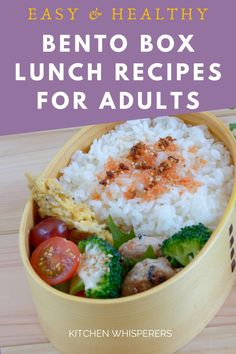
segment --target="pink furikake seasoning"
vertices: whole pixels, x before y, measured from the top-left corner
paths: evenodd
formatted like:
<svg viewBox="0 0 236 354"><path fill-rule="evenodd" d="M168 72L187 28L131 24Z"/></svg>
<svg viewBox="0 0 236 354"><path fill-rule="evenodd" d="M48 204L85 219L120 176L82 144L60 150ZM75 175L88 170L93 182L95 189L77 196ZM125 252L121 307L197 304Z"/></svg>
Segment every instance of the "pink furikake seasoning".
<svg viewBox="0 0 236 354"><path fill-rule="evenodd" d="M135 144L124 158L116 160L110 157L105 165L104 172L98 176L99 183L105 188L112 183L116 183L120 186L122 186L122 178L126 177L130 179L131 182L128 188L124 193L125 198L128 199L140 198L146 201L158 198L159 196L168 191L174 186L182 186L184 189L180 192L182 193L186 190L193 192L203 183L195 181L188 172L183 176L181 172L184 165L185 165L185 161L179 150L174 138L167 136L166 138L161 138L154 144L148 144L141 142ZM98 193L94 193L93 198L98 200L99 196ZM162 155L162 160L158 162L159 155ZM195 164L195 170L197 167L195 162ZM107 194L111 197L110 193Z"/></svg>

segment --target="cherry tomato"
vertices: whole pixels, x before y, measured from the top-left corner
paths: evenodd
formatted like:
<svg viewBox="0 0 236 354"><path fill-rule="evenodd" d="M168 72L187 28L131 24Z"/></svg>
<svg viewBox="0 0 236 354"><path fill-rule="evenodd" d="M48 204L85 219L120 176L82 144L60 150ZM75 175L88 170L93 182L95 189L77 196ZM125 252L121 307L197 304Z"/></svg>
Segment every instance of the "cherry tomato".
<svg viewBox="0 0 236 354"><path fill-rule="evenodd" d="M81 291L76 294L75 295L75 296L82 297L86 297L85 292L86 291Z"/></svg>
<svg viewBox="0 0 236 354"><path fill-rule="evenodd" d="M64 222L58 219L51 217L46 219L45 219L40 222L31 230L30 237L30 241L31 245L35 248L44 241L52 237L58 236L66 238L68 237L70 232Z"/></svg>
<svg viewBox="0 0 236 354"><path fill-rule="evenodd" d="M89 237L90 235L87 233L82 233L75 229L74 229L72 230L71 230L69 235L68 238L70 240L77 244L78 244L78 242Z"/></svg>
<svg viewBox="0 0 236 354"><path fill-rule="evenodd" d="M78 248L74 243L63 238L55 236L41 243L34 251L31 258L31 264L35 271L44 281L50 285L56 285L64 282L70 279L75 275L79 265L80 255Z"/></svg>

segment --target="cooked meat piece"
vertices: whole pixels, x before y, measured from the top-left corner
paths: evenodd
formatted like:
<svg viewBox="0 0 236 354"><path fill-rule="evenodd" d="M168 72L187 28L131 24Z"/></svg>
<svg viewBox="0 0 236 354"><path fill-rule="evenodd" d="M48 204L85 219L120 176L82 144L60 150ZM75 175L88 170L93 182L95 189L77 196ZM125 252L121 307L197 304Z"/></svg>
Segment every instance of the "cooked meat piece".
<svg viewBox="0 0 236 354"><path fill-rule="evenodd" d="M141 260L148 247L148 246L152 246L154 252L158 257L158 253L160 250L161 242L158 238L154 237L143 236L141 237L136 237L121 245L118 251L122 254L121 255L130 259L134 259Z"/></svg>
<svg viewBox="0 0 236 354"><path fill-rule="evenodd" d="M175 275L176 271L172 268L170 264L166 258L161 257L157 259L146 259L141 262L137 263L131 271L127 275L123 283L122 288L122 296L127 296L139 293L149 289L161 283Z"/></svg>

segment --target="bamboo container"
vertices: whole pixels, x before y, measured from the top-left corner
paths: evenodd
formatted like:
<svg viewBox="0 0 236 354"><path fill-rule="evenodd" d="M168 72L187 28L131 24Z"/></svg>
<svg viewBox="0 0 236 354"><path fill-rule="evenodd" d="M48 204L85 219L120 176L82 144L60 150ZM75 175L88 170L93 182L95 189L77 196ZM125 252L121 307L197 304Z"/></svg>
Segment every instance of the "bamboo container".
<svg viewBox="0 0 236 354"><path fill-rule="evenodd" d="M60 352L66 354L119 354L126 351L132 354L171 354L183 346L201 331L216 313L225 300L231 289L236 276L234 248L234 238L236 234L236 180L234 180L233 192L225 212L212 236L201 252L186 268L164 283L145 292L125 298L100 300L81 298L62 293L49 286L40 279L31 267L29 260L29 247L28 240L29 232L34 224L34 206L32 200L27 202L22 218L20 229L20 251L23 263L27 273L34 301L41 325L47 337ZM116 123L84 127L68 142L50 164L44 172L45 177L52 177L57 176L60 169L67 165L73 152L78 149L87 151L92 141L112 129ZM196 113L178 116L186 122L193 124L206 124L217 139L223 142L231 152L234 165L236 165L236 143L233 136L223 123L209 113ZM132 331L128 334L127 330L140 330L147 330L141 333L146 336L132 337ZM123 330L122 337L115 337L115 330Z"/></svg>

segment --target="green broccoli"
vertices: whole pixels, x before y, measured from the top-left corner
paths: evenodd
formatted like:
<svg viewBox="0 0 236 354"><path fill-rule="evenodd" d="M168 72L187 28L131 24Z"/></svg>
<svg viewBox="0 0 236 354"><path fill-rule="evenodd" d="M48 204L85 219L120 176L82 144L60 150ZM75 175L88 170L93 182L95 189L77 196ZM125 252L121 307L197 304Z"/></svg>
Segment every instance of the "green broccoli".
<svg viewBox="0 0 236 354"><path fill-rule="evenodd" d="M104 240L93 235L91 238L85 239L79 242L78 247L82 255L82 261L79 272L79 277L84 283L86 296L92 298L114 298L119 297L121 285L122 284L124 272L121 261L121 256L117 250Z"/></svg>
<svg viewBox="0 0 236 354"><path fill-rule="evenodd" d="M211 230L202 224L200 223L197 225L183 227L179 232L175 234L170 238L164 241L161 248L162 253L170 262L174 267L179 267L188 265L194 257L196 257L209 238L211 234Z"/></svg>

